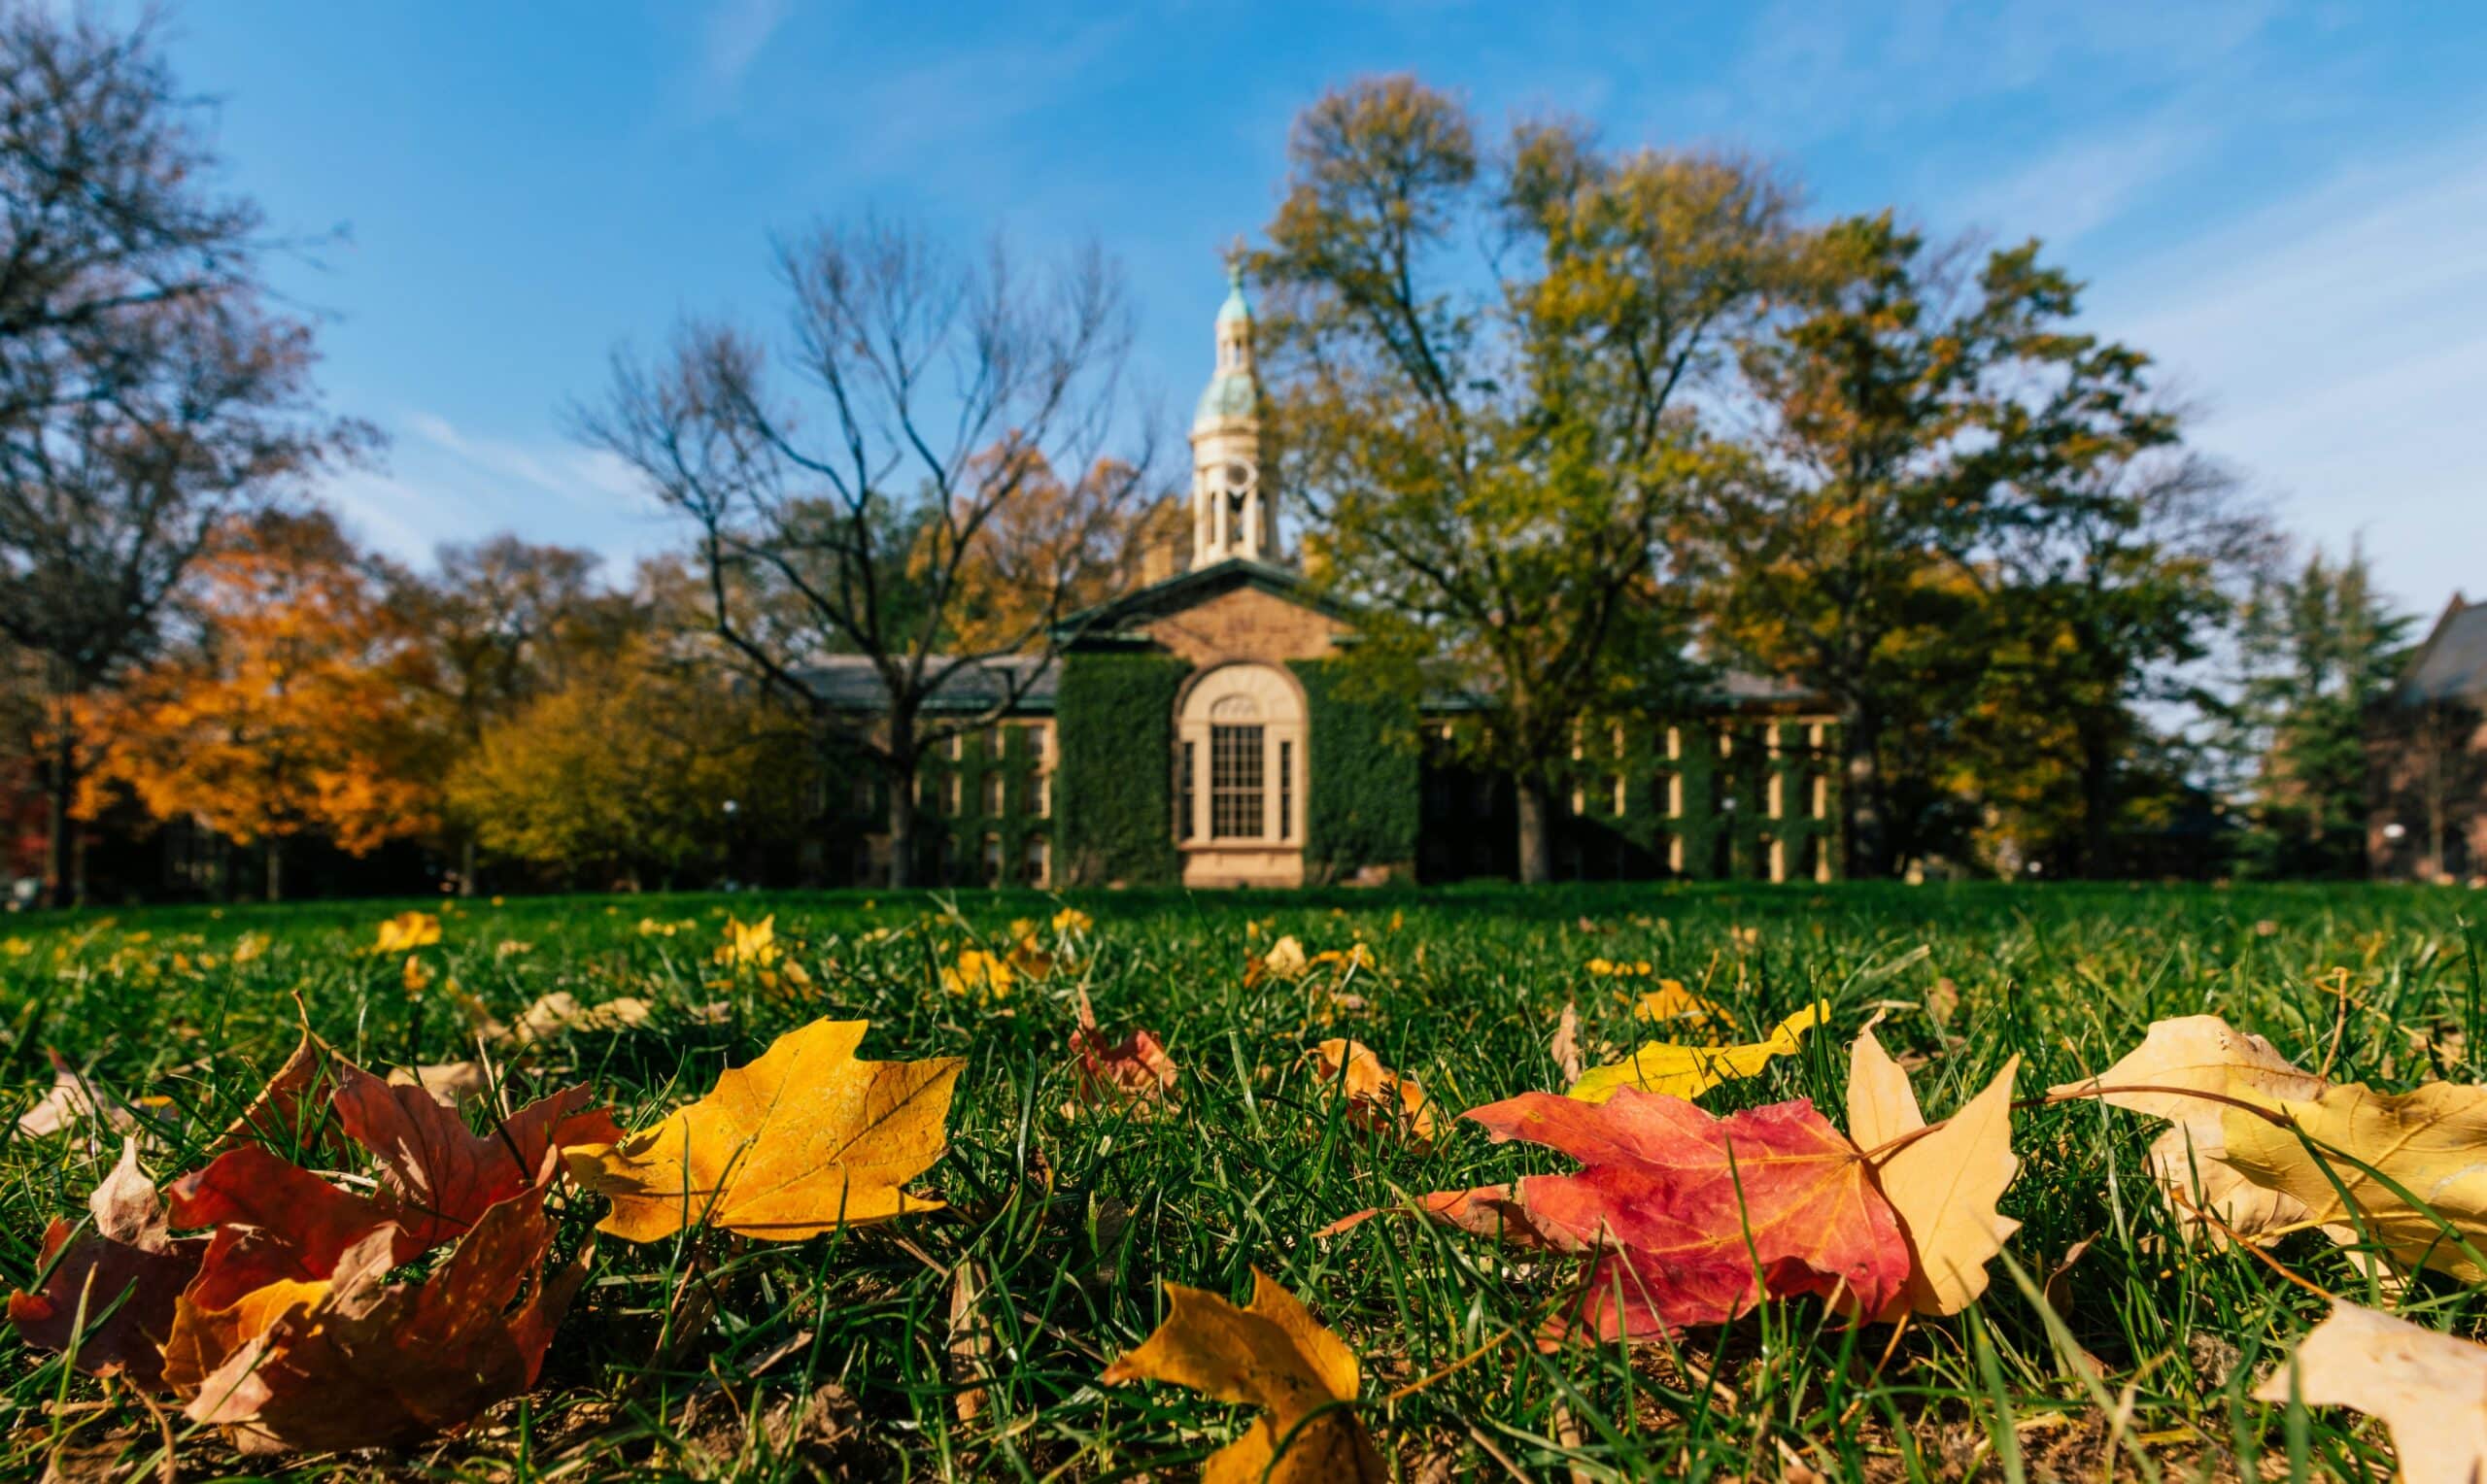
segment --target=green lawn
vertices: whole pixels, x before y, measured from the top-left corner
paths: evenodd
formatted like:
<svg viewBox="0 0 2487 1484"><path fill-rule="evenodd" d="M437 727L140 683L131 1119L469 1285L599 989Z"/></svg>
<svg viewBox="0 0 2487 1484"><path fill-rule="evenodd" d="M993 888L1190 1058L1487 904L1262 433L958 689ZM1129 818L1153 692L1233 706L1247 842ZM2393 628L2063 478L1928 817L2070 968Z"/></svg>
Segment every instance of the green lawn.
<svg viewBox="0 0 2487 1484"><path fill-rule="evenodd" d="M1890 1049L1931 1059L1913 1075L1929 1113L1949 1111L2018 1053L2024 1096L2105 1066L2157 1018L2215 1010L2309 1066L2399 1090L2429 1074L2412 1038L2476 1026L2481 895L2383 889L1598 887L1204 897L1140 894L1073 897L1096 921L1077 965L988 1005L943 993L938 966L1059 904L1037 894L514 899L451 905L425 994L406 992L402 957L369 953L378 922L407 902L168 909L22 925L0 949L0 1093L22 1109L48 1086L52 1046L122 1096L163 1096L182 1115L144 1159L159 1182L188 1168L294 1044L296 992L320 1035L371 1068L477 1055L450 981L506 1021L547 992L652 1002L645 1027L554 1036L502 1066L517 1090L593 1081L637 1128L817 1016L869 1019L871 1057L965 1056L947 1159L917 1184L951 1209L879 1230L779 1245L712 1237L637 1247L605 1237L537 1389L452 1440L358 1462L354 1469L440 1477L1187 1477L1249 1414L1168 1386L1098 1387L1095 1376L1162 1318L1161 1278L1246 1297L1255 1265L1283 1281L1364 1356L1366 1421L1400 1478L1777 1477L1796 1465L1837 1478L2143 1476L2383 1475L2383 1433L2347 1412L2291 1413L2243 1399L2324 1304L2252 1257L2181 1252L2140 1158L2158 1124L2086 1101L2015 1115L2021 1172L2004 1204L2024 1225L1984 1301L1956 1318L1855 1331L1795 1300L1666 1347L1537 1349L1526 1338L1568 1291L1570 1265L1518 1262L1480 1239L1390 1220L1316 1241L1335 1218L1407 1195L1569 1167L1558 1156L1488 1140L1446 1115L1561 1080L1547 1050L1566 999L1577 999L1591 1061L1611 1060L1633 1040L1629 982L1589 977L1587 960L1648 961L1763 1028L1817 996L1833 1010L1800 1054L1701 1099L1714 1112L1806 1096L1840 1123L1847 1044L1870 1015ZM32 1476L56 1450L149 1476L163 1434L146 1408L18 1344L0 1337L0 1477ZM1178 1112L1153 1121L1067 1113L1072 987L1084 984L1107 1031L1156 1030L1180 1068ZM1354 1137L1298 1063L1316 1039L1356 1036L1439 1100L1447 1132L1429 1155ZM115 1151L11 1134L0 1150L0 1280L32 1283L45 1223L79 1211ZM770 914L812 983L790 994L710 962L728 916ZM953 1272L972 1261L993 1346L984 1410L963 1423L957 1395L977 1379L953 1350ZM1367 943L1376 971L1244 984L1244 964L1283 933L1313 951ZM2317 1288L2390 1307L2341 1253L2312 1233L2287 1238L2275 1257ZM2487 1300L2428 1274L2399 1303L2438 1326L2479 1334ZM245 1467L204 1430L179 1443L186 1478ZM2077 1246L2053 1337L2032 1298ZM573 1197L562 1216L564 1244L584 1239L601 1203ZM336 1459L250 1464L326 1476Z"/></svg>

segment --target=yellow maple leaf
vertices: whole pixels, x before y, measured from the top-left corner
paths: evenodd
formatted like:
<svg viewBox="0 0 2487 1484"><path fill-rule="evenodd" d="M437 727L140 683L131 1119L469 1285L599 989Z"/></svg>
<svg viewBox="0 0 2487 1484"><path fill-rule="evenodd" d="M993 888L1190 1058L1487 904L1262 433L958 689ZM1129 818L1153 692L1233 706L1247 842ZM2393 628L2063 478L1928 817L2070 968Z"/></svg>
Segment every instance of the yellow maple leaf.
<svg viewBox="0 0 2487 1484"><path fill-rule="evenodd" d="M1635 1020L1657 1022L1683 1019L1699 1026L1715 1020L1723 1021L1728 1017L1722 1006L1688 990L1683 982L1673 979L1661 979L1656 990L1642 995L1635 1002L1632 1013Z"/></svg>
<svg viewBox="0 0 2487 1484"><path fill-rule="evenodd" d="M1725 1081L1752 1076L1775 1057L1796 1053L1802 1032L1819 1024L1828 1011L1827 1001L1819 1001L1786 1018L1763 1041L1730 1046L1691 1046L1662 1042L1644 1043L1626 1062L1589 1069L1567 1091L1568 1097L1601 1104L1625 1086L1689 1099Z"/></svg>
<svg viewBox="0 0 2487 1484"><path fill-rule="evenodd" d="M2362 1084L2333 1085L2314 1099L2280 1099L2275 1110L2296 1125L2284 1128L2244 1109L2229 1109L2222 1121L2227 1163L2251 1182L2294 1197L2335 1242L2372 1242L2404 1266L2435 1268L2468 1283L2487 1282L2487 1270L2445 1231L2447 1225L2474 1250L2487 1246L2487 1087L2436 1083L2401 1095L2377 1094ZM2394 1187L2425 1204L2411 1204Z"/></svg>
<svg viewBox="0 0 2487 1484"><path fill-rule="evenodd" d="M1352 1404L1360 1396L1361 1370L1353 1350L1317 1321L1288 1290L1255 1268L1253 1298L1242 1309L1215 1294L1168 1281L1169 1314L1148 1339L1110 1366L1100 1378L1108 1385L1145 1379L1169 1382L1224 1401L1254 1405L1263 1410L1248 1431L1204 1463L1203 1484L1240 1484L1266 1479L1271 1484L1379 1484L1389 1476Z"/></svg>
<svg viewBox="0 0 2487 1484"><path fill-rule="evenodd" d="M773 913L753 924L746 925L737 918L730 917L727 926L727 940L715 953L714 961L731 965L767 966L775 961L779 952L773 930Z"/></svg>
<svg viewBox="0 0 2487 1484"><path fill-rule="evenodd" d="M844 1226L871 1225L943 1204L901 1188L940 1159L946 1150L946 1117L963 1058L877 1063L855 1057L869 1023L821 1020L786 1033L747 1066L727 1070L706 1096L619 1144L587 1146L564 1151L572 1176L613 1202L598 1230L634 1241L653 1241L698 1223L772 1240L796 1240Z"/></svg>
<svg viewBox="0 0 2487 1484"><path fill-rule="evenodd" d="M1895 1211L1915 1264L1905 1293L1879 1319L1896 1320L1905 1308L1935 1316L1957 1313L1987 1290L1987 1265L2021 1224L1996 1212L1995 1203L2018 1170L2010 1146L2010 1102L2018 1057L2011 1058L1993 1082L1935 1130L1875 1160L1880 1148L1927 1126L1904 1071L1868 1029L1853 1043L1848 1099L1850 1140L1869 1156L1879 1189Z"/></svg>
<svg viewBox="0 0 2487 1484"><path fill-rule="evenodd" d="M1065 907L1054 914L1050 921L1052 930L1059 936L1087 932L1094 928L1093 918L1079 909Z"/></svg>
<svg viewBox="0 0 2487 1484"><path fill-rule="evenodd" d="M980 949L969 949L961 952L955 963L940 970L942 990L954 997L973 996L980 1001L1006 998L1018 975L1010 961Z"/></svg>
<svg viewBox="0 0 2487 1484"><path fill-rule="evenodd" d="M376 956L392 955L438 943L441 939L441 924L437 915L419 911L408 911L392 917L381 923L372 952Z"/></svg>
<svg viewBox="0 0 2487 1484"><path fill-rule="evenodd" d="M2346 1405L2383 1421L2390 1431L2405 1484L2474 1484L2487 1470L2487 1346L2337 1299L2331 1315L2300 1343L2292 1359L2264 1381L2253 1394L2258 1400L2284 1404L2291 1400L2293 1370L2296 1397L2306 1405Z"/></svg>

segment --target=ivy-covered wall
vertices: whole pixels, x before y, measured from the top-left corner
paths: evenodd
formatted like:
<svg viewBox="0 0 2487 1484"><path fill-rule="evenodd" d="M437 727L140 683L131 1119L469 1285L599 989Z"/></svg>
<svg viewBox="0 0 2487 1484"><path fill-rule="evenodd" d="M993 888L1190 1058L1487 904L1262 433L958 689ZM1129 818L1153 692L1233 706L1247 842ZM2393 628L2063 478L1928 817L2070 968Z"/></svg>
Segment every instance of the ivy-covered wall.
<svg viewBox="0 0 2487 1484"><path fill-rule="evenodd" d="M1041 719L1031 724L1013 720L1000 725L998 752L991 732L972 733L961 738L958 758L946 747L938 747L921 763L917 824L924 880L962 886L1035 884L1030 842L1054 839L1054 822L1040 793L1045 760L1038 749ZM986 843L989 836L1000 846L999 880L987 866Z"/></svg>
<svg viewBox="0 0 2487 1484"><path fill-rule="evenodd" d="M1413 712L1380 700L1343 698L1339 692L1345 675L1339 660L1298 660L1289 664L1304 688L1307 702L1309 788L1305 826L1305 868L1308 885L1346 878L1368 866L1409 871L1415 863L1420 814L1420 779Z"/></svg>
<svg viewBox="0 0 2487 1484"><path fill-rule="evenodd" d="M1055 808L1059 820L1057 879L1066 885L1170 884L1180 880L1180 858L1173 838L1174 701L1189 667L1179 659L1156 654L1073 653L1063 658L1055 713L1059 760Z"/></svg>
<svg viewBox="0 0 2487 1484"><path fill-rule="evenodd" d="M1809 721L1785 720L1775 755L1770 748L1771 720L1720 714L1625 727L1619 753L1610 732L1586 741L1558 798L1552 861L1557 877L1768 880L1772 843L1780 849L1786 880L1813 880L1817 860L1838 873L1836 724L1825 724L1822 747L1811 746ZM1487 779L1454 767L1427 766L1418 857L1429 880L1516 870L1516 826L1509 779ZM1813 814L1814 779L1825 780L1823 814ZM1780 779L1778 818L1770 817L1770 778ZM1670 758L1665 742L1672 726L1678 749ZM1728 755L1720 756L1720 735L1733 738ZM1668 808L1671 778L1681 808Z"/></svg>

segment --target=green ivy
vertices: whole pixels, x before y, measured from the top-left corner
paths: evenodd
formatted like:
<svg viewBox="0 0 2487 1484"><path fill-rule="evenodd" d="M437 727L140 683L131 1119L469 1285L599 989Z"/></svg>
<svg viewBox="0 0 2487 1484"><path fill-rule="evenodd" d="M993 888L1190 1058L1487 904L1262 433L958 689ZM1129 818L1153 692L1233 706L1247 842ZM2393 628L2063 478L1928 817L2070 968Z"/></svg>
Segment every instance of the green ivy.
<svg viewBox="0 0 2487 1484"><path fill-rule="evenodd" d="M1180 860L1172 836L1174 702L1189 666L1162 655L1074 653L1064 657L1056 702L1059 879L1069 885L1161 885L1180 880Z"/></svg>
<svg viewBox="0 0 2487 1484"><path fill-rule="evenodd" d="M1416 856L1420 816L1420 760L1414 750L1414 719L1403 706L1380 700L1343 699L1339 692L1346 676L1342 660L1303 660L1290 663L1306 692L1310 780L1304 832L1307 884L1342 879L1368 865L1411 870Z"/></svg>

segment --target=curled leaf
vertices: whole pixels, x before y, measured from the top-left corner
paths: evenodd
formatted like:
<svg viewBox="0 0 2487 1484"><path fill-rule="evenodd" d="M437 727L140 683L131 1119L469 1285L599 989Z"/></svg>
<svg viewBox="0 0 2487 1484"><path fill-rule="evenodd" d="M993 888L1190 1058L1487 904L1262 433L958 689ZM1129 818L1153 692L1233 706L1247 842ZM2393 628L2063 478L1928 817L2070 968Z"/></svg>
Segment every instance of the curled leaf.
<svg viewBox="0 0 2487 1484"><path fill-rule="evenodd" d="M1100 1030L1084 989L1076 994L1074 1003L1076 1022L1071 1041L1078 1060L1078 1102L1089 1107L1116 1105L1139 1109L1152 1109L1173 1102L1177 1070L1157 1037L1146 1029L1136 1029L1119 1042L1107 1043Z"/></svg>
<svg viewBox="0 0 2487 1484"><path fill-rule="evenodd" d="M1326 1039L1305 1055L1321 1086L1330 1095L1343 1100L1347 1125L1367 1133L1401 1138L1419 1151L1430 1147L1436 1134L1435 1111L1414 1077L1390 1071L1369 1048L1348 1038Z"/></svg>
<svg viewBox="0 0 2487 1484"><path fill-rule="evenodd" d="M1931 1131L1910 1140L1875 1163L1875 1182L1893 1209L1912 1254L1913 1266L1902 1299L1875 1317L1894 1321L1903 1307L1930 1315L1956 1314L1987 1290L1988 1265L2020 1224L1996 1213L1996 1202L2018 1170L2010 1145L2010 1096L2019 1059L2015 1056L1988 1087ZM1904 1072L1868 1029L1852 1047L1849 1136L1871 1157L1881 1147L1926 1127Z"/></svg>
<svg viewBox="0 0 2487 1484"><path fill-rule="evenodd" d="M1818 1002L1789 1016L1763 1041L1730 1046L1694 1046L1661 1042L1645 1043L1626 1062L1589 1069L1568 1090L1567 1096L1586 1102L1602 1102L1623 1088L1686 1098L1692 1098L1725 1081L1755 1075L1773 1058L1796 1054L1802 1033L1820 1023L1828 1011L1827 1002Z"/></svg>
<svg viewBox="0 0 2487 1484"><path fill-rule="evenodd" d="M177 1298L197 1273L206 1242L169 1237L167 1215L155 1189L138 1167L136 1141L125 1139L120 1160L88 1198L94 1229L81 1233L74 1222L54 1220L47 1231L37 1265L43 1282L35 1293L11 1293L6 1309L22 1341L35 1348L64 1352L76 1341L72 1366L94 1375L121 1374L149 1390L160 1384L161 1345L171 1332Z"/></svg>
<svg viewBox="0 0 2487 1484"><path fill-rule="evenodd" d="M1380 1484L1389 1476L1353 1406L1360 1393L1361 1369L1352 1349L1312 1316L1288 1290L1255 1268L1253 1300L1240 1309L1218 1295L1168 1281L1169 1315L1146 1340L1110 1366L1100 1378L1108 1385L1148 1379L1175 1384L1223 1401L1256 1406L1262 1413L1244 1434L1207 1461L1202 1477L1210 1484L1262 1479L1278 1484Z"/></svg>

